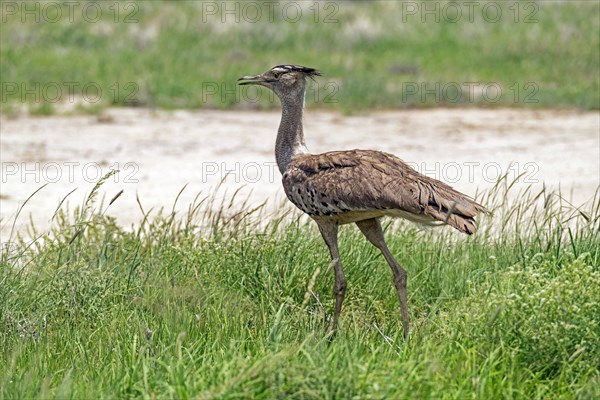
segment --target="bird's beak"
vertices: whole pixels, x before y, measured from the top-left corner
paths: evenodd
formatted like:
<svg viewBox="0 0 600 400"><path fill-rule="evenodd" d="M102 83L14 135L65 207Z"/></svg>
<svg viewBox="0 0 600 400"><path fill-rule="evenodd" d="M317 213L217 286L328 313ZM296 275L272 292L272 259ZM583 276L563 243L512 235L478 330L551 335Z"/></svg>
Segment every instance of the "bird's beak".
<svg viewBox="0 0 600 400"><path fill-rule="evenodd" d="M238 84L241 85L265 85L266 81L263 77L262 75L257 75L253 76L244 76L239 78L238 80Z"/></svg>

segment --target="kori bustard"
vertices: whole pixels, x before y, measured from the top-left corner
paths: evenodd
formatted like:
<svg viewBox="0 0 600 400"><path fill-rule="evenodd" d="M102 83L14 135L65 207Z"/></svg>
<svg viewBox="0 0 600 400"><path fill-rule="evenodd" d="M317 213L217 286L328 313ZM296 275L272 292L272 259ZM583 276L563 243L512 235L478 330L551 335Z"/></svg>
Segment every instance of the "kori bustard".
<svg viewBox="0 0 600 400"><path fill-rule="evenodd" d="M306 79L322 75L316 69L294 65L278 65L260 75L240 77L240 85L260 85L270 89L281 99L282 115L276 140L275 155L286 195L291 202L315 221L329 250L334 273L334 285L335 307L331 328L335 333L346 290L347 283L338 248L338 227L344 224L355 223L367 239L380 250L392 270L393 280L399 299L404 336L408 337L409 321L407 298L407 272L400 266L387 247L380 223L381 218L386 216L403 218L422 224L447 224L466 234L473 234L477 228L474 218L478 213L488 213L485 208L468 197L439 181L420 174L394 155L378 151L364 150L333 151L320 154L310 154L305 144L303 126L303 114Z"/></svg>

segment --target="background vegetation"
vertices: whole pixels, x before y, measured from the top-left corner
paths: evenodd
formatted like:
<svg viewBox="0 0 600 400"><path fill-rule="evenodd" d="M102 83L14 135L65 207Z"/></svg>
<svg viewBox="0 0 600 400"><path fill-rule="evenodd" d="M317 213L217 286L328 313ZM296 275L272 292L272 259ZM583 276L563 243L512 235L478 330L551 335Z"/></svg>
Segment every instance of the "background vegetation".
<svg viewBox="0 0 600 400"><path fill-rule="evenodd" d="M312 223L282 215L263 219L264 208L234 214L226 202L215 210L212 193L197 201L185 215L147 213L137 231L123 230L103 214L107 207L94 203L94 191L82 209L58 211L52 231L38 233L38 242L21 242L3 251L0 266L0 398L291 398L446 398L591 399L600 397L600 325L598 320L600 303L600 204L575 210L553 193L520 193L518 202L508 202L505 188L500 185L483 201L494 208L496 223L484 219L477 235L468 238L447 230L419 232L409 226L388 225L387 234L391 249L408 271L412 327L411 340L403 341L397 301L387 264L353 227L344 227L340 242L349 285L339 333L332 341L325 335L333 306L333 279L325 246Z"/></svg>
<svg viewBox="0 0 600 400"><path fill-rule="evenodd" d="M73 91L77 100L82 93L95 102L81 107L84 111L96 111L108 105L138 105L167 108L188 108L277 107L277 102L265 92L236 87L235 80L242 75L261 73L276 64L293 63L321 68L325 76L312 85L307 102L348 111L371 109L461 105L600 108L600 90L598 72L600 64L600 5L597 1L495 2L487 9L485 1L471 11L463 4L458 13L449 2L281 2L274 6L265 1L249 4L242 2L157 1L93 2L102 12L95 22L96 8L86 9L82 2L69 13L66 7L58 19L55 9L39 2L39 22L34 21L37 13L23 14L24 4L15 12L8 12L4 0L0 44L0 61L3 111L9 113L22 103L30 104L33 112L52 113L69 98L69 82L76 82Z"/></svg>

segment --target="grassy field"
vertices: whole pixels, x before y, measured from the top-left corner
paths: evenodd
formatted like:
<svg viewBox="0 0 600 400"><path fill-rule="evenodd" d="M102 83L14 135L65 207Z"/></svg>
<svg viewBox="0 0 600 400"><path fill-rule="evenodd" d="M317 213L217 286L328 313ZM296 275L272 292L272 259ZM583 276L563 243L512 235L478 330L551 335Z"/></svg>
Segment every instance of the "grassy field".
<svg viewBox="0 0 600 400"><path fill-rule="evenodd" d="M96 112L111 104L171 108L277 107L277 102L265 92L236 87L235 80L242 75L261 73L276 64L294 63L321 68L326 76L312 85L306 100L321 107L352 111L372 109L430 106L491 106L600 108L600 86L598 74L600 63L600 5L597 1L483 2L471 10L461 2L318 2L281 2L274 6L262 1L249 6L242 2L164 2L156 1L94 2L95 7L88 9L85 2L60 11L40 1L26 9L25 2L2 2L0 61L3 113L16 113L25 102L34 114L51 114L67 105L76 112Z"/></svg>
<svg viewBox="0 0 600 400"><path fill-rule="evenodd" d="M600 397L600 325L598 320L600 303L600 203L576 210L551 193L522 193L516 203L506 200L506 185L501 184L481 200L495 210L494 220L482 219L479 233L469 238L447 229L420 232L407 223L387 226L390 247L408 271L412 330L410 341L403 340L396 296L385 260L351 227L342 230L341 247L349 285L339 333L331 342L325 334L333 307L332 278L326 249L313 224L292 215L269 216L261 223L265 209L236 211L225 203L215 211L211 193L191 205L189 214L148 213L135 231L124 230L103 214L109 206L100 204L93 193L80 210L57 212L51 232L42 232L37 243L20 242L2 252L0 269L0 398L195 398L204 399L287 398L291 399L356 398L442 398L591 399Z"/></svg>

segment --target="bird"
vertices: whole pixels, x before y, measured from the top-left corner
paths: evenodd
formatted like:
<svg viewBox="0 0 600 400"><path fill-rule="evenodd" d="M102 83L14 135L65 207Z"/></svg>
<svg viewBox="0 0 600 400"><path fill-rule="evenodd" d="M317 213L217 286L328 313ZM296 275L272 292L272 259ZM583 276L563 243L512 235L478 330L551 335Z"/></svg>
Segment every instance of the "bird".
<svg viewBox="0 0 600 400"><path fill-rule="evenodd" d="M310 153L305 144L303 121L306 81L323 75L318 69L297 65L278 65L261 74L238 78L238 85L258 85L272 90L280 100L282 113L275 144L275 156L278 168L282 175L283 188L288 199L298 208L315 221L329 251L334 275L334 290L335 304L330 329L334 334L337 329L347 286L347 282L338 247L338 232L341 225L354 223L370 243L379 249L392 271L393 281L399 300L403 337L409 338L409 313L407 301L407 271L398 263L387 246L380 220L385 217L402 218L423 225L448 225L467 235L475 233L477 229L475 218L478 214L489 214L488 210L468 196L459 192L443 182L421 174L396 156L382 151L357 149L325 152L317 154Z"/></svg>

